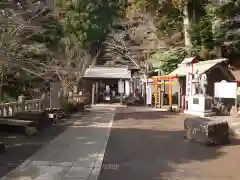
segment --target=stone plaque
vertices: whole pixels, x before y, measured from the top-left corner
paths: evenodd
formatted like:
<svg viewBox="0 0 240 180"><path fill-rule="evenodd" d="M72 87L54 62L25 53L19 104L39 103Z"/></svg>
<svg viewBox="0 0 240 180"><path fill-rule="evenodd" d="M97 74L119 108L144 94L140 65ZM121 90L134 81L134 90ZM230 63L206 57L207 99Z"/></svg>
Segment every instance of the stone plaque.
<svg viewBox="0 0 240 180"><path fill-rule="evenodd" d="M199 104L199 99L197 98L193 98L193 104Z"/></svg>

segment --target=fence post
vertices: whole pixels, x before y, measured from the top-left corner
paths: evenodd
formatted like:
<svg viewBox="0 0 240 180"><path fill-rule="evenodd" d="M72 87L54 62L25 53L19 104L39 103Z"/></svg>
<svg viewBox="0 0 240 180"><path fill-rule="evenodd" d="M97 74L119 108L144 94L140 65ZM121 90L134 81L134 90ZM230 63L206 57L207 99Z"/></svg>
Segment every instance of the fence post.
<svg viewBox="0 0 240 180"><path fill-rule="evenodd" d="M20 104L21 110L23 113L25 110L25 97L22 95L18 97L18 103Z"/></svg>

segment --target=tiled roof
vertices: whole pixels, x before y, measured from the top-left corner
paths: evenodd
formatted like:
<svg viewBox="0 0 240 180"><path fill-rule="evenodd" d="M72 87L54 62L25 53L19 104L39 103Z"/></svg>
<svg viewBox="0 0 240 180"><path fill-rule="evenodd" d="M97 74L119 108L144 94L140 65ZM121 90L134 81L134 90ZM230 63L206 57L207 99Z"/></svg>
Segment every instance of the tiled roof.
<svg viewBox="0 0 240 180"><path fill-rule="evenodd" d="M126 79L130 79L131 77L131 72L127 69L129 68L119 67L101 67L95 66L87 69L84 75L85 78L109 78L122 79L120 78Z"/></svg>
<svg viewBox="0 0 240 180"><path fill-rule="evenodd" d="M227 59L223 58L221 59L217 59L205 61L200 61L202 62L196 63L194 65L194 72L198 71L198 74L202 74L204 73L216 65L225 61L227 61ZM179 67L169 74L172 75L176 74L181 75L187 75L188 71L189 73L189 68L185 65L187 64L180 64Z"/></svg>

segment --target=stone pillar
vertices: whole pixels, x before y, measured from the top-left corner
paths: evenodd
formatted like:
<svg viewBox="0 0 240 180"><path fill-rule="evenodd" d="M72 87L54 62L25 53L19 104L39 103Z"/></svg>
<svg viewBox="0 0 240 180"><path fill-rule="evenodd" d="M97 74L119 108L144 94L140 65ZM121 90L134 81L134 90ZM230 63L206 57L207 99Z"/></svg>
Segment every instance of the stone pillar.
<svg viewBox="0 0 240 180"><path fill-rule="evenodd" d="M18 97L18 103L20 104L21 110L23 113L25 110L25 97L22 95Z"/></svg>
<svg viewBox="0 0 240 180"><path fill-rule="evenodd" d="M50 106L51 110L53 108L61 108L61 104L59 98L60 87L60 83L58 82L51 82L50 85Z"/></svg>
<svg viewBox="0 0 240 180"><path fill-rule="evenodd" d="M92 86L92 103L91 101L92 107L95 103L95 83L93 83Z"/></svg>

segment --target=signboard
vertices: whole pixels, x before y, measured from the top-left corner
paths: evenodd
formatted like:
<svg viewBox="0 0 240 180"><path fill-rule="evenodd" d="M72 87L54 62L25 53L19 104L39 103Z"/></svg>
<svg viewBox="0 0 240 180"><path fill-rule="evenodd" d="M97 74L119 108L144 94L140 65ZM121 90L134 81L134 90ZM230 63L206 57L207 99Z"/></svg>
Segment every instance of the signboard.
<svg viewBox="0 0 240 180"><path fill-rule="evenodd" d="M120 80L118 83L118 93L123 94L124 92L124 81Z"/></svg>
<svg viewBox="0 0 240 180"><path fill-rule="evenodd" d="M125 83L125 95L128 96L130 95L130 86L129 81L126 80Z"/></svg>
<svg viewBox="0 0 240 180"><path fill-rule="evenodd" d="M153 85L148 84L146 88L147 90L147 94L146 92L147 97L146 100L146 104L151 105L152 103L152 99L153 89Z"/></svg>
<svg viewBox="0 0 240 180"><path fill-rule="evenodd" d="M217 98L230 98L235 99L237 95L237 83L235 82L218 82L214 84L214 97Z"/></svg>

